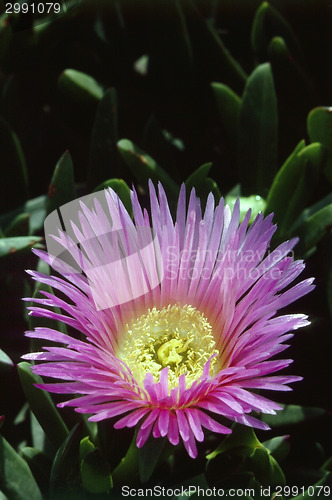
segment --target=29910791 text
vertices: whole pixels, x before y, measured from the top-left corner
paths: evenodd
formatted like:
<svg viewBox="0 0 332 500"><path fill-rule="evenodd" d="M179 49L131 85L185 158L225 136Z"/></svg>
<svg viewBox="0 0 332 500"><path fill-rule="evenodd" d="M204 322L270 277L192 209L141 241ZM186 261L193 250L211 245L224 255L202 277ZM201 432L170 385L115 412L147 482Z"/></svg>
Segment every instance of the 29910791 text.
<svg viewBox="0 0 332 500"><path fill-rule="evenodd" d="M61 4L58 2L35 2L29 3L25 2L21 3L17 2L5 2L5 13L8 14L28 14L26 13L44 15L59 14L61 11Z"/></svg>

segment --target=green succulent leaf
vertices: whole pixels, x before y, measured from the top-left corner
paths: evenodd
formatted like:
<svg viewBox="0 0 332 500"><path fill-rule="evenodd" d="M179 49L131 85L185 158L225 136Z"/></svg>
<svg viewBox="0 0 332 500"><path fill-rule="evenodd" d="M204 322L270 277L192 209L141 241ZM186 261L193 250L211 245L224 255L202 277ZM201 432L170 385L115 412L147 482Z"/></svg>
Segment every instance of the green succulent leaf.
<svg viewBox="0 0 332 500"><path fill-rule="evenodd" d="M160 438L156 439L151 435L148 439L144 446L138 449L138 455L139 477L143 483L150 479L158 463L158 461L165 446L167 439L165 438Z"/></svg>
<svg viewBox="0 0 332 500"><path fill-rule="evenodd" d="M299 236L300 240L298 248L298 251L304 252L315 246L332 228L332 204L328 205L315 213L304 221L302 225L297 228L296 233Z"/></svg>
<svg viewBox="0 0 332 500"><path fill-rule="evenodd" d="M17 252L26 250L27 249L31 249L31 247L36 246L42 241L42 237L36 236L16 236L18 237L0 238L0 257L9 256L7 255L13 254Z"/></svg>
<svg viewBox="0 0 332 500"><path fill-rule="evenodd" d="M296 37L290 25L277 10L268 2L264 1L257 10L255 15L252 27L251 38L252 48L257 59L261 62L268 60L268 48L270 41L273 37L282 37L285 41L290 50L293 57L302 62L303 58L302 53Z"/></svg>
<svg viewBox="0 0 332 500"><path fill-rule="evenodd" d="M88 492L96 494L105 493L113 487L112 477L110 474L108 465L97 448L96 448L85 454L85 455L81 462L81 476L83 486Z"/></svg>
<svg viewBox="0 0 332 500"><path fill-rule="evenodd" d="M264 212L266 204L265 200L261 196L257 195L254 195L247 197L228 196L225 197L225 202L232 208L233 208L238 198L240 199L240 221L243 220L248 210L251 209L251 214L250 218L249 223L252 223L255 218L260 212Z"/></svg>
<svg viewBox="0 0 332 500"><path fill-rule="evenodd" d="M250 453L259 446L261 446L261 444L257 438L255 432L251 427L247 427L240 425L235 425L232 430L232 434L227 435L216 449L207 456L207 460L212 460L218 455L239 448L243 449L244 448L248 449Z"/></svg>
<svg viewBox="0 0 332 500"><path fill-rule="evenodd" d="M284 405L282 410L278 411L276 415L262 415L262 420L266 423L272 428L289 425L294 425L302 423L313 419L318 418L326 414L326 411L323 409L315 407L308 407L296 405Z"/></svg>
<svg viewBox="0 0 332 500"><path fill-rule="evenodd" d="M325 156L323 148L318 142L305 147L304 141L301 141L290 156L287 159L275 177L267 197L265 213L269 213L274 212L276 221L278 224L279 237L282 238L289 234L290 229L294 222L306 205L312 194L318 182Z"/></svg>
<svg viewBox="0 0 332 500"><path fill-rule="evenodd" d="M281 461L281 460L285 459L288 454L290 449L289 441L289 435L284 435L282 436L277 436L270 439L262 443L264 447L268 449L269 451L277 461Z"/></svg>
<svg viewBox="0 0 332 500"><path fill-rule="evenodd" d="M34 478L26 462L12 447L1 435L0 437L0 490L11 500L26 500L27 498L35 500L42 500L42 495Z"/></svg>
<svg viewBox="0 0 332 500"><path fill-rule="evenodd" d="M312 142L319 142L326 148L327 152L327 159L325 167L324 172L328 179L331 184L332 182L332 107L317 107L310 112L308 116L307 123L307 128L309 137Z"/></svg>
<svg viewBox="0 0 332 500"><path fill-rule="evenodd" d="M137 478L138 480L138 450L136 442L136 432L135 434L125 456L121 460L117 466L112 472L112 477L115 485L117 486L125 484L130 484L134 483Z"/></svg>
<svg viewBox="0 0 332 500"><path fill-rule="evenodd" d="M207 176L212 166L212 163L207 163L202 165L197 169L189 176L185 182L188 197L194 187L198 197L202 200L202 202L206 201L209 194L213 193L216 202L218 203L221 197L221 194L217 184L214 180Z"/></svg>
<svg viewBox="0 0 332 500"><path fill-rule="evenodd" d="M233 148L236 150L237 144L239 119L241 107L241 98L228 86L222 83L213 82L211 85L214 95L216 103L219 119L231 142Z"/></svg>
<svg viewBox="0 0 332 500"><path fill-rule="evenodd" d="M95 450L95 445L90 441L90 437L89 436L85 436L80 442L79 452L79 456L80 462L80 464L85 457L86 457L86 455Z"/></svg>
<svg viewBox="0 0 332 500"><path fill-rule="evenodd" d="M48 482L50 474L51 468L52 463L49 457L44 453L38 449L33 447L24 447L21 451L21 455L27 463L34 476L37 480L39 485L44 485L45 490L48 486Z"/></svg>
<svg viewBox="0 0 332 500"><path fill-rule="evenodd" d="M264 197L277 171L277 141L278 119L277 106L272 73L270 65L266 63L258 66L248 78L243 95L239 118L238 149L239 171L243 194L250 195L257 193Z"/></svg>
<svg viewBox="0 0 332 500"><path fill-rule="evenodd" d="M52 465L50 480L50 500L57 500L64 499L77 500L87 498L81 487L79 456L80 443L82 438L82 425L77 424L72 430L58 450Z"/></svg>
<svg viewBox="0 0 332 500"><path fill-rule="evenodd" d="M95 190L96 192L110 187L112 189L116 192L123 203L125 207L129 214L132 214L132 205L131 201L130 188L124 180L120 179L109 179L104 182L98 186Z"/></svg>
<svg viewBox="0 0 332 500"><path fill-rule="evenodd" d="M0 141L1 145L0 152L1 177L0 190L0 213L13 209L21 205L28 197L28 179L26 165L23 151L17 136L8 123L0 116Z"/></svg>
<svg viewBox="0 0 332 500"><path fill-rule="evenodd" d="M172 196L177 197L179 189L177 185L162 167L158 165L156 161L146 153L139 148L133 143L127 139L123 139L118 142L117 146L121 156L130 169L132 173L140 184L145 188L147 188L149 178L156 184L160 181L168 194Z"/></svg>
<svg viewBox="0 0 332 500"><path fill-rule="evenodd" d="M46 207L45 209L46 196L43 195L33 199L27 201L25 204L14 210L6 213L0 216L0 226L4 228L5 236L9 230L12 224L17 224L20 219L18 217L25 217L29 216L29 229L24 235L29 235L34 234L42 229L45 217L46 217Z"/></svg>
<svg viewBox="0 0 332 500"><path fill-rule="evenodd" d="M331 193L326 196L322 198L317 202L311 206L303 210L299 217L297 218L292 227L292 231L296 231L296 229L302 225L306 220L310 218L315 214L332 203L332 193Z"/></svg>
<svg viewBox="0 0 332 500"><path fill-rule="evenodd" d="M71 201L77 197L74 179L74 175L73 166L70 154L67 150L61 157L56 165L52 179L49 188L46 203L46 211L48 215L62 205Z"/></svg>
<svg viewBox="0 0 332 500"><path fill-rule="evenodd" d="M32 443L33 448L35 448L41 451L50 456L54 454L56 447L50 442L45 433L34 414L33 414L31 410L29 412L29 406L27 402L25 407L24 405L23 410L27 410L28 415L30 418L30 428ZM26 412L24 415L24 421L27 417Z"/></svg>
<svg viewBox="0 0 332 500"><path fill-rule="evenodd" d="M311 142L321 142L328 150L332 151L332 107L317 107L310 112L307 119L307 124L308 134Z"/></svg>
<svg viewBox="0 0 332 500"><path fill-rule="evenodd" d="M4 233L6 237L8 237L25 236L29 234L30 230L29 231L30 215L27 213L22 213L18 215L17 215L10 225L5 229Z"/></svg>
<svg viewBox="0 0 332 500"><path fill-rule="evenodd" d="M60 76L58 81L59 89L67 95L74 101L78 103L84 103L87 101L97 102L103 97L103 89L99 83L91 76L83 72L73 69L66 69Z"/></svg>
<svg viewBox="0 0 332 500"><path fill-rule="evenodd" d="M286 99L293 104L287 112L287 118L283 123L283 135L293 126L293 120L300 114L307 112L308 106L315 101L315 97L314 88L311 80L303 66L293 56L284 38L275 35L271 40L268 46L268 54L272 68L276 86L282 99ZM293 133L291 129L290 132Z"/></svg>
<svg viewBox="0 0 332 500"><path fill-rule="evenodd" d="M7 354L1 349L0 350L0 370L1 372L11 370L14 366L14 364Z"/></svg>
<svg viewBox="0 0 332 500"><path fill-rule="evenodd" d="M280 467L274 458L267 449L262 446L256 448L250 458L250 464L255 474L255 478L264 486L285 485L286 482L285 477Z"/></svg>
<svg viewBox="0 0 332 500"><path fill-rule="evenodd" d="M18 363L18 371L24 393L32 411L51 442L58 447L68 435L68 429L58 412L48 392L37 389L34 385L42 383L42 379L38 376L32 373L29 363L25 362Z"/></svg>
<svg viewBox="0 0 332 500"><path fill-rule="evenodd" d="M185 182L186 188L188 192L189 192L194 188L199 191L201 185L206 179L208 174L211 169L212 165L212 163L207 163L202 165L197 169L189 176Z"/></svg>
<svg viewBox="0 0 332 500"><path fill-rule="evenodd" d="M99 184L112 175L118 174L116 145L118 140L117 125L117 97L115 88L109 88L99 102L93 127L90 148L89 164L88 168L87 177L88 184L92 190Z"/></svg>

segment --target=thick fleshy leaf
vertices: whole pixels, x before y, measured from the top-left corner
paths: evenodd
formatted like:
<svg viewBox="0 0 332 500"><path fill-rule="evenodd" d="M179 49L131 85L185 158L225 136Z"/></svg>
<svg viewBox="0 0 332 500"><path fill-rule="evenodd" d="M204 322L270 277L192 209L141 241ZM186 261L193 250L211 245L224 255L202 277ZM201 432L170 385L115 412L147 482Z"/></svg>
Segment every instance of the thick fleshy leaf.
<svg viewBox="0 0 332 500"><path fill-rule="evenodd" d="M46 453L51 456L55 452L56 448L48 439L44 431L40 425L34 414L30 411L28 412L30 419L30 428L32 443L33 448L35 448ZM25 404L29 407L28 403Z"/></svg>
<svg viewBox="0 0 332 500"><path fill-rule="evenodd" d="M139 477L143 483L150 479L157 465L158 461L166 443L167 439L165 438L154 438L151 434L144 446L138 449L138 453Z"/></svg>
<svg viewBox="0 0 332 500"><path fill-rule="evenodd" d="M256 193L265 196L277 170L278 113L272 73L270 65L266 63L258 66L248 78L243 95L239 119L238 148L239 171L243 194L250 195Z"/></svg>
<svg viewBox="0 0 332 500"><path fill-rule="evenodd" d="M16 209L0 216L0 226L5 229L5 234L10 227L18 217L29 216L29 229L24 235L29 235L41 230L43 226L44 220L46 216L46 209L45 207L46 197L45 195L29 200L23 205Z"/></svg>
<svg viewBox="0 0 332 500"><path fill-rule="evenodd" d="M139 183L145 188L147 189L148 180L150 179L155 183L160 181L168 194L175 196L177 196L179 189L177 185L162 167L158 165L156 161L130 141L127 139L121 139L117 145L118 149L122 157Z"/></svg>
<svg viewBox="0 0 332 500"><path fill-rule="evenodd" d="M95 190L97 192L104 189L110 188L114 190L120 198L129 214L132 215L132 206L130 194L130 189L126 182L122 179L113 178L106 181L99 185Z"/></svg>
<svg viewBox="0 0 332 500"><path fill-rule="evenodd" d="M68 435L68 429L58 412L48 392L36 388L34 384L41 383L42 381L40 377L32 373L29 362L21 362L18 366L18 370L24 393L32 411L51 442L58 447Z"/></svg>
<svg viewBox="0 0 332 500"><path fill-rule="evenodd" d="M300 239L298 250L303 253L311 248L319 242L321 238L325 235L331 230L332 226L332 203L312 215L308 218L296 229L296 233Z"/></svg>
<svg viewBox="0 0 332 500"><path fill-rule="evenodd" d="M201 166L197 169L189 176L185 182L186 188L189 193L190 193L192 188L199 189L201 185L205 180L212 166L212 163L206 163Z"/></svg>
<svg viewBox="0 0 332 500"><path fill-rule="evenodd" d="M265 487L269 486L284 485L286 484L286 480L281 468L274 458L267 449L262 446L256 448L250 458L250 464L252 467L255 474L255 478Z"/></svg>
<svg viewBox="0 0 332 500"><path fill-rule="evenodd" d="M88 101L97 102L103 97L103 89L99 83L94 78L87 74L73 69L66 69L60 76L58 81L59 89L67 95L74 101L80 103L84 103Z"/></svg>
<svg viewBox="0 0 332 500"><path fill-rule="evenodd" d="M305 147L304 141L301 141L297 146L293 152L287 159L275 177L267 197L265 213L269 213L274 212L276 221L278 225L278 234L280 238L285 237L296 219L306 205L312 194L318 182L321 170L324 160L324 152L323 148L318 142Z"/></svg>
<svg viewBox="0 0 332 500"><path fill-rule="evenodd" d="M217 448L207 456L207 459L210 460L214 459L218 454L226 452L239 447L248 449L252 451L261 444L257 438L253 428L245 426L239 425L235 425L232 431L232 433L225 437Z"/></svg>
<svg viewBox="0 0 332 500"><path fill-rule="evenodd" d="M0 238L0 257L2 257L15 253L19 251L23 251L29 249L34 246L35 246L42 241L42 237L36 236L16 236L18 237Z"/></svg>
<svg viewBox="0 0 332 500"><path fill-rule="evenodd" d="M326 414L326 411L323 409L315 407L308 407L296 405L285 405L282 410L278 411L276 415L262 415L262 420L266 423L273 428L282 426L287 425L294 425L316 418L318 418Z"/></svg>
<svg viewBox="0 0 332 500"><path fill-rule="evenodd" d="M0 490L11 500L26 500L27 498L35 500L42 500L42 495L34 478L26 462L1 435L0 437Z"/></svg>
<svg viewBox="0 0 332 500"><path fill-rule="evenodd" d="M327 159L325 167L324 172L331 183L332 183L332 107L317 107L310 112L308 116L307 123L307 128L309 137L312 142L320 142L326 148L327 152Z"/></svg>
<svg viewBox="0 0 332 500"><path fill-rule="evenodd" d="M206 163L201 166L197 169L189 176L185 182L187 193L190 193L191 189L195 188L197 196L204 202L207 198L210 192L212 192L214 196L217 203L218 203L221 197L221 194L217 184L214 180L207 176L212 166L212 163Z"/></svg>
<svg viewBox="0 0 332 500"><path fill-rule="evenodd" d="M1 177L0 190L0 213L13 209L21 205L28 197L28 180L25 160L22 148L19 139L15 133L4 119L0 116L0 141L1 145L0 152Z"/></svg>
<svg viewBox="0 0 332 500"><path fill-rule="evenodd" d="M136 442L136 433L127 451L126 455L122 458L120 462L117 466L112 472L112 476L115 486L121 486L124 484L131 484L135 482L138 478L138 450Z"/></svg>
<svg viewBox="0 0 332 500"><path fill-rule="evenodd" d="M95 448L86 454L82 460L80 466L82 482L83 486L88 492L96 494L105 493L112 488L113 484L108 465L97 448Z"/></svg>
<svg viewBox="0 0 332 500"><path fill-rule="evenodd" d="M302 62L303 58L299 44L295 35L290 25L276 9L268 2L264 1L257 10L255 15L252 27L251 38L252 48L257 59L261 62L268 60L268 48L270 41L273 37L282 37L291 51L292 57Z"/></svg>
<svg viewBox="0 0 332 500"><path fill-rule="evenodd" d="M292 230L294 231L299 227L308 219L323 209L332 204L332 193L322 198L316 203L303 210L299 217L296 220L293 226L292 225Z"/></svg>
<svg viewBox="0 0 332 500"><path fill-rule="evenodd" d="M117 154L116 145L118 140L117 129L117 98L115 89L112 88L107 90L99 103L93 127L90 148L89 163L87 175L87 179L90 189L94 189L96 186L112 176L120 173L117 167Z"/></svg>
<svg viewBox="0 0 332 500"><path fill-rule="evenodd" d="M225 131L232 146L235 150L237 145L237 141L239 118L241 106L241 98L228 86L222 83L213 82L211 85L214 95L219 119Z"/></svg>
<svg viewBox="0 0 332 500"><path fill-rule="evenodd" d="M80 442L79 452L79 456L80 464L82 461L86 456L88 454L94 450L95 448L94 444L90 441L89 436L85 436Z"/></svg>
<svg viewBox="0 0 332 500"><path fill-rule="evenodd" d="M288 135L288 144L293 145L298 139L298 131L294 129L294 121L296 121L316 102L315 91L310 77L307 73L304 66L293 56L284 38L280 36L276 36L271 39L268 48L268 56L272 67L276 89L277 89L280 96L280 101L285 101L289 104L285 113L284 119L280 125L281 131L283 138Z"/></svg>
<svg viewBox="0 0 332 500"><path fill-rule="evenodd" d="M71 201L77 197L74 179L74 175L73 166L70 154L67 150L61 157L56 165L52 179L49 188L46 203L47 216L62 205Z"/></svg>
<svg viewBox="0 0 332 500"><path fill-rule="evenodd" d="M249 223L252 223L255 218L260 212L264 212L266 204L265 200L261 196L257 195L253 195L248 197L226 196L224 201L232 208L234 207L237 199L240 198L240 221L243 220L248 210L251 209L251 214L250 218Z"/></svg>
<svg viewBox="0 0 332 500"><path fill-rule="evenodd" d="M26 213L22 213L15 217L15 218L11 223L6 229L4 234L7 237L25 236L29 234L29 229L30 215Z"/></svg>
<svg viewBox="0 0 332 500"><path fill-rule="evenodd" d="M288 442L289 436L287 435L283 435L285 436L277 436L263 442L264 447L267 448L276 460L279 461L283 460L288 454L290 449L289 440Z"/></svg>
<svg viewBox="0 0 332 500"><path fill-rule="evenodd" d="M320 142L330 150L332 151L332 107L317 107L310 112L308 116L307 123L308 134L311 142Z"/></svg>
<svg viewBox="0 0 332 500"><path fill-rule="evenodd" d="M23 458L24 458L37 481L39 486L44 488L41 489L47 490L48 484L51 468L52 463L49 457L44 453L37 448L29 447L25 447L21 450L21 454Z"/></svg>
<svg viewBox="0 0 332 500"><path fill-rule="evenodd" d="M61 498L70 498L70 500L77 500L87 498L81 487L80 469L78 460L80 443L82 436L82 426L78 424L72 430L64 442L60 447L55 457L52 467L50 479L50 500L58 500Z"/></svg>
<svg viewBox="0 0 332 500"><path fill-rule="evenodd" d="M14 366L13 362L12 361L9 357L4 351L0 349L0 371L10 371Z"/></svg>

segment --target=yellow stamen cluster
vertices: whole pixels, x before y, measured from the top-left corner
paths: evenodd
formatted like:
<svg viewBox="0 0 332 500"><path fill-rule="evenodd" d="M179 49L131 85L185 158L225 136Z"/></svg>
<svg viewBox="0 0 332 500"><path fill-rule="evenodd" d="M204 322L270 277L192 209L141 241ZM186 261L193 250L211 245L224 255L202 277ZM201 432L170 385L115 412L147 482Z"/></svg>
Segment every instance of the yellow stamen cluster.
<svg viewBox="0 0 332 500"><path fill-rule="evenodd" d="M147 313L131 321L126 327L123 343L117 355L128 365L137 381L142 384L147 372L152 373L155 381L159 380L161 370L165 367L169 367L169 388L177 387L180 374L186 374L187 388L202 375L205 364L213 354L218 354L211 360L210 375L215 375L220 369L218 358L219 353L215 346L216 344L212 332L212 327L202 313L192 306L169 305L160 309L155 308L149 309Z"/></svg>

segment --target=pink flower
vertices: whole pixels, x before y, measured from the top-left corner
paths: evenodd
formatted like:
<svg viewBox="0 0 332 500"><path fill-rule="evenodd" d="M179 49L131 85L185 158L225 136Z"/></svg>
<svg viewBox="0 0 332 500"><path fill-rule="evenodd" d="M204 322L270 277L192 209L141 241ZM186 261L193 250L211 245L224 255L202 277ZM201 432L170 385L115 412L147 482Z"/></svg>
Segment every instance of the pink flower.
<svg viewBox="0 0 332 500"><path fill-rule="evenodd" d="M294 261L290 253L296 243L296 238L286 242L270 253L266 252L277 226L272 224L272 214L265 218L260 213L249 228L250 210L239 224L239 201L232 212L223 200L215 208L214 197L210 193L203 215L200 202L192 190L187 211L185 188L181 189L174 223L164 190L160 184L158 196L150 182L151 217L141 208L136 192L132 192L133 222L117 195L111 189L103 193L108 207L103 209L97 199L92 210L81 204L79 228L72 223L73 237L62 231L54 239L77 264L70 266L50 253L35 251L38 256L62 271L63 277L49 276L30 271L33 278L59 291L62 298L47 292L42 292L45 298L31 299L38 305L31 308L31 315L59 320L69 325L70 335L43 326L27 332L27 336L65 345L44 347L44 351L25 355L25 359L39 362L31 368L37 374L59 380L53 383L43 383L39 387L50 392L75 395L58 406L73 406L77 412L90 414L89 421L98 421L118 417L114 428L132 427L138 424L137 447L143 446L151 432L155 438L165 436L176 446L181 438L190 456L197 457L196 441L204 441L203 428L226 435L232 431L220 423L220 416L255 428L268 429L267 425L250 415L254 411L273 415L280 405L249 390L291 390L286 384L302 379L291 375L269 375L288 366L292 359L270 359L288 347L283 343L292 337L291 331L308 324L307 317L301 314L276 315L277 311L309 292L313 287L311 278L289 287L305 267L302 261ZM53 312L43 306L61 308L63 314Z"/></svg>

